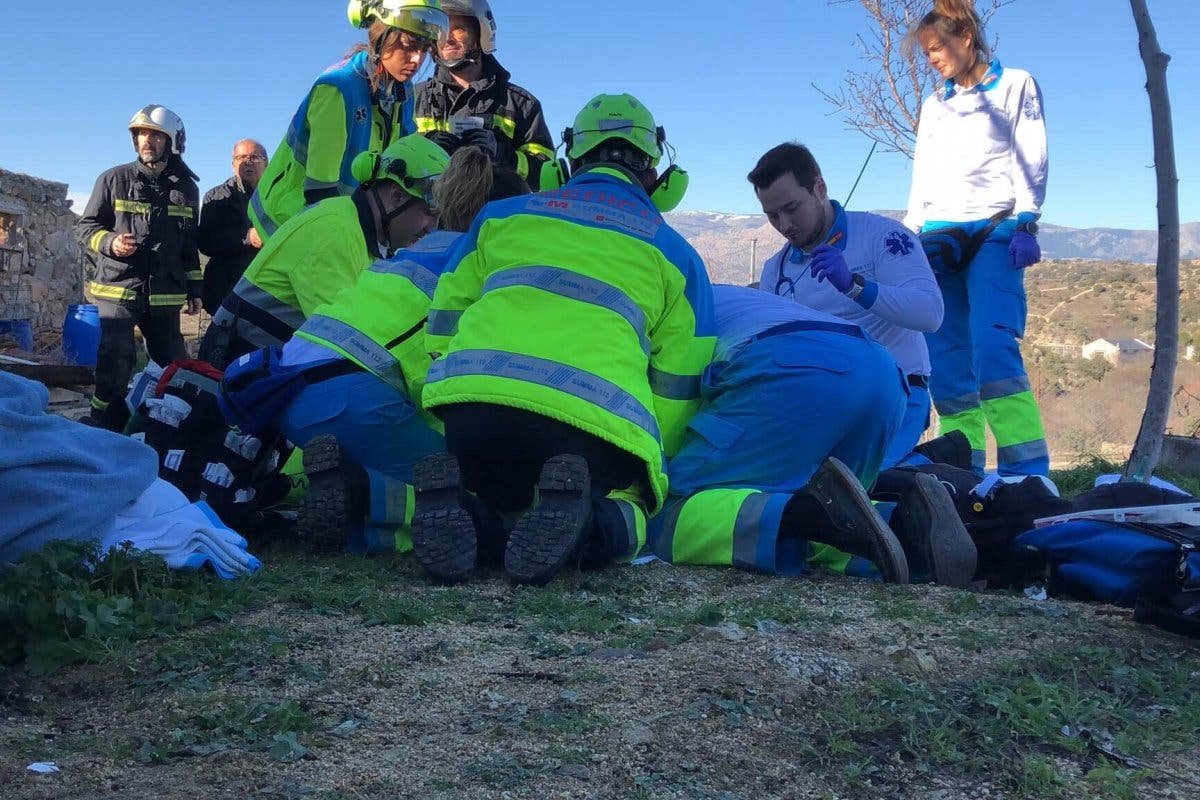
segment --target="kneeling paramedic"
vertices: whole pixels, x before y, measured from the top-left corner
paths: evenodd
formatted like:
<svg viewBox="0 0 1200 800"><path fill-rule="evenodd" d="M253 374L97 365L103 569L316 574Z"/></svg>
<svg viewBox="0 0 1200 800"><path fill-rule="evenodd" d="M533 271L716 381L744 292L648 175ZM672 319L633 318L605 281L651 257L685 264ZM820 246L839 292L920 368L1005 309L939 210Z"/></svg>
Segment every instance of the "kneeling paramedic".
<svg viewBox="0 0 1200 800"><path fill-rule="evenodd" d="M415 478L417 507L413 522L414 551L422 565L438 580L466 580L481 561L502 551L505 571L517 583L544 584L573 559L599 564L634 557L644 543L646 518L660 508L667 490L664 452L673 452L699 402L699 377L713 350L711 288L702 261L691 246L663 220L655 200L677 199L687 176L672 165L660 177L656 169L666 145L665 132L637 99L627 95L598 95L581 110L563 136L572 176L562 189L488 204L456 249L435 293L426 340L434 360L423 394L424 405L444 421L448 454L419 461Z"/></svg>
<svg viewBox="0 0 1200 800"><path fill-rule="evenodd" d="M340 291L332 302L319 306L288 343L243 356L227 369L221 388L222 409L243 430L277 426L287 438L305 448L305 467L310 479L309 493L299 521L301 534L315 549L366 554L411 549L408 526L413 507L411 486L413 463L424 456L445 451L440 421L419 410L421 389L430 364L424 341L424 327L435 288L451 248L486 201L528 193L528 187L512 170L496 170L478 147L458 150L434 191L450 230L435 231L389 259L376 261L361 274L355 284ZM340 458L341 451L355 464L317 470L316 461ZM337 440L331 453L314 442L321 436Z"/></svg>
<svg viewBox="0 0 1200 800"><path fill-rule="evenodd" d="M201 357L219 368L254 350L286 342L320 304L330 302L339 290L353 284L361 272L379 258L407 246L435 228L437 220L432 198L433 185L446 167L449 157L439 146L416 134L398 140L382 152L366 152L356 157L353 166L360 185L348 196L325 199L285 222L267 242L217 312L202 344Z"/></svg>
<svg viewBox="0 0 1200 800"><path fill-rule="evenodd" d="M731 565L767 573L800 574L812 563L849 574L901 583L908 582L908 563L902 545L872 506L862 486L871 486L906 410L906 382L889 352L856 325L785 299L748 288L719 286L714 289L718 341L714 361L705 372L702 385L704 405L689 423L685 443L669 464L671 495L664 512L651 523L650 549L663 560L678 564ZM974 550L948 496L933 477L925 476L931 485L922 497L931 508L918 540L908 543L937 565L939 582L965 585L974 571Z"/></svg>

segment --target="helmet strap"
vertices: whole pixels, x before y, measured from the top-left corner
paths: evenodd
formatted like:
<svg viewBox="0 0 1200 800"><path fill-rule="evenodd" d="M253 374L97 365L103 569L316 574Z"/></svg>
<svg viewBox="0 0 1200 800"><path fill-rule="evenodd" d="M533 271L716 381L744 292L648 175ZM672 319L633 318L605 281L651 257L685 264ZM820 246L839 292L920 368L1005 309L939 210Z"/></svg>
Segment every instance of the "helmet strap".
<svg viewBox="0 0 1200 800"><path fill-rule="evenodd" d="M481 62L483 54L481 50L477 49L470 52L462 58L449 60L443 59L439 56L435 57L438 64L453 72L458 72L463 71Z"/></svg>
<svg viewBox="0 0 1200 800"><path fill-rule="evenodd" d="M393 249L389 236L389 228L391 223L408 209L416 200L401 187L401 191L404 193L405 199L399 206L390 211L386 211L379 190L379 182L373 182L367 193L375 206L380 221L379 224L383 241L387 246L389 255Z"/></svg>

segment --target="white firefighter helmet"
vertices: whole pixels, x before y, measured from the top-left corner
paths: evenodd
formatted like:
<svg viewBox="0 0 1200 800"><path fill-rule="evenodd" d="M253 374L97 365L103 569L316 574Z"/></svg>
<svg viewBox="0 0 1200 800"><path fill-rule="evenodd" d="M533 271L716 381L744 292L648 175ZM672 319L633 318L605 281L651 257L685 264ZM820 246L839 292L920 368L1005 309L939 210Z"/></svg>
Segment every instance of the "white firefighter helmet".
<svg viewBox="0 0 1200 800"><path fill-rule="evenodd" d="M492 54L496 49L496 22L487 0L442 0L442 7L447 15L457 15L474 17L479 23L480 30L479 41L480 51L485 54Z"/></svg>
<svg viewBox="0 0 1200 800"><path fill-rule="evenodd" d="M182 155L184 151L186 135L182 119L175 113L163 106L153 104L142 107L132 118L128 126L136 148L136 131L140 129L147 129L161 132L169 137L171 152L177 155Z"/></svg>

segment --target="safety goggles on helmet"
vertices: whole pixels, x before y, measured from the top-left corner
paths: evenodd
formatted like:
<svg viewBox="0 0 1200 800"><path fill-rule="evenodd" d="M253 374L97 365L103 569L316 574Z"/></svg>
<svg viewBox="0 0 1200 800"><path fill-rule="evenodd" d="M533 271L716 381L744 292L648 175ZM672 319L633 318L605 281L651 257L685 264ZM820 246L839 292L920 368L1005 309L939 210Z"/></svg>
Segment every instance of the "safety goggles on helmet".
<svg viewBox="0 0 1200 800"><path fill-rule="evenodd" d="M406 175L404 162L396 160L386 164L381 170L380 178L388 178L395 181L411 196L425 203L431 212L436 211L436 202L433 189L436 182L440 176L410 177Z"/></svg>
<svg viewBox="0 0 1200 800"><path fill-rule="evenodd" d="M665 141L665 131L657 125L651 112L635 98L628 94L614 95L602 95L595 96L577 115L573 125L564 132L563 138L568 158L577 160L605 142L614 139L623 140L651 158L651 166L656 166L662 154L662 146Z"/></svg>
<svg viewBox="0 0 1200 800"><path fill-rule="evenodd" d="M352 176L361 183L383 179L396 182L410 195L430 205L434 205L432 190L434 182L445 171L450 158L441 147L419 134L412 134L395 141L382 153L367 151L357 155L351 163Z"/></svg>
<svg viewBox="0 0 1200 800"><path fill-rule="evenodd" d="M564 130L562 138L567 155L573 164L582 162L595 163L610 160L638 172L657 167L664 152L668 155L670 166L659 175L649 194L652 202L659 211L673 211L682 200L690 183L687 172L675 164L675 151L667 141L664 128L657 125L652 114L640 101L628 94L614 95L602 94L595 97L577 114L573 126ZM548 171L544 168L542 190L560 185L567 179L569 169L565 163L558 162ZM629 152L631 145L639 154Z"/></svg>
<svg viewBox="0 0 1200 800"><path fill-rule="evenodd" d="M349 0L348 15L351 23L358 27L368 27L372 21L378 20L391 27L406 31L434 44L440 36L445 36L449 26L448 17L442 9L439 0Z"/></svg>

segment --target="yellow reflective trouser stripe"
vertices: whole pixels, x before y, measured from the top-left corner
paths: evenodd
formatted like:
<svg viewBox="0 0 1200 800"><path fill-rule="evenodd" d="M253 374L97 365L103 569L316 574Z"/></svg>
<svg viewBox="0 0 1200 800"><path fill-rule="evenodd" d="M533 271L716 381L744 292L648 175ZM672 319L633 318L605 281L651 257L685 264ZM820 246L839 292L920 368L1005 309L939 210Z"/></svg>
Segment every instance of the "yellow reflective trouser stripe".
<svg viewBox="0 0 1200 800"><path fill-rule="evenodd" d="M131 290L121 286L110 285L89 281L86 285L87 292L91 294L94 298L109 300L133 300L137 299L137 293Z"/></svg>
<svg viewBox="0 0 1200 800"><path fill-rule="evenodd" d="M515 136L516 121L497 114L498 115L493 115L493 126L504 134L508 139L512 140Z"/></svg>
<svg viewBox="0 0 1200 800"><path fill-rule="evenodd" d="M852 556L829 545L812 542L808 545L810 549L807 563L811 566L818 567L839 574L844 574L851 560Z"/></svg>
<svg viewBox="0 0 1200 800"><path fill-rule="evenodd" d="M548 159L553 158L554 154L553 150L537 143L530 142L518 148L518 152L524 152L531 156L544 158Z"/></svg>
<svg viewBox="0 0 1200 800"><path fill-rule="evenodd" d="M450 132L450 124L448 120L440 120L429 117L415 117L415 123L417 127L417 132L422 134L435 131L439 131Z"/></svg>
<svg viewBox="0 0 1200 800"><path fill-rule="evenodd" d="M185 273L185 279L190 281L203 279L203 272L200 270L190 270Z"/></svg>
<svg viewBox="0 0 1200 800"><path fill-rule="evenodd" d="M193 208L189 206L169 205L168 208L168 216L189 218L190 219L194 217L194 212Z"/></svg>
<svg viewBox="0 0 1200 800"><path fill-rule="evenodd" d="M186 302L186 295L182 294L151 294L149 302L150 306L158 306L181 305Z"/></svg>
<svg viewBox="0 0 1200 800"><path fill-rule="evenodd" d="M515 152L516 164L516 171L519 176L524 179L528 178L529 174L529 163L527 155L519 150ZM529 187L535 191L538 187Z"/></svg>
<svg viewBox="0 0 1200 800"><path fill-rule="evenodd" d="M671 529L671 552L660 557L668 555L671 563L686 564L730 566L734 564L734 530L740 508L747 498L759 493L752 489L719 489L700 492L686 499Z"/></svg>
<svg viewBox="0 0 1200 800"><path fill-rule="evenodd" d="M647 532L647 517L641 492L634 487L610 491L605 498L613 501L622 513L627 541L625 553L613 554L620 561L628 561L637 557L646 544Z"/></svg>
<svg viewBox="0 0 1200 800"><path fill-rule="evenodd" d="M974 406L960 413L948 415L940 415L938 431L940 436L957 429L966 436L972 449L972 462L974 467L980 470L984 469L986 464L986 419L984 409L980 406Z"/></svg>
<svg viewBox="0 0 1200 800"><path fill-rule="evenodd" d="M998 448L1045 439L1045 434L1036 399L1030 390L1004 397L982 401L987 420L995 436Z"/></svg>
<svg viewBox="0 0 1200 800"><path fill-rule="evenodd" d="M986 449L986 439L985 430L986 420L982 407L977 406L960 413L939 416L939 436L954 430L961 431L967 438L973 450L982 451Z"/></svg>
<svg viewBox="0 0 1200 800"><path fill-rule="evenodd" d="M102 400L94 395L92 396L90 403L92 408L96 409L98 411L104 411L111 403Z"/></svg>
<svg viewBox="0 0 1200 800"><path fill-rule="evenodd" d="M118 212L124 212L138 214L149 214L151 210L151 206L149 203L122 199L116 199L114 202L114 209Z"/></svg>
<svg viewBox="0 0 1200 800"><path fill-rule="evenodd" d="M93 251L99 253L104 238L108 235L108 231L101 230L93 234L88 243L89 248Z"/></svg>

